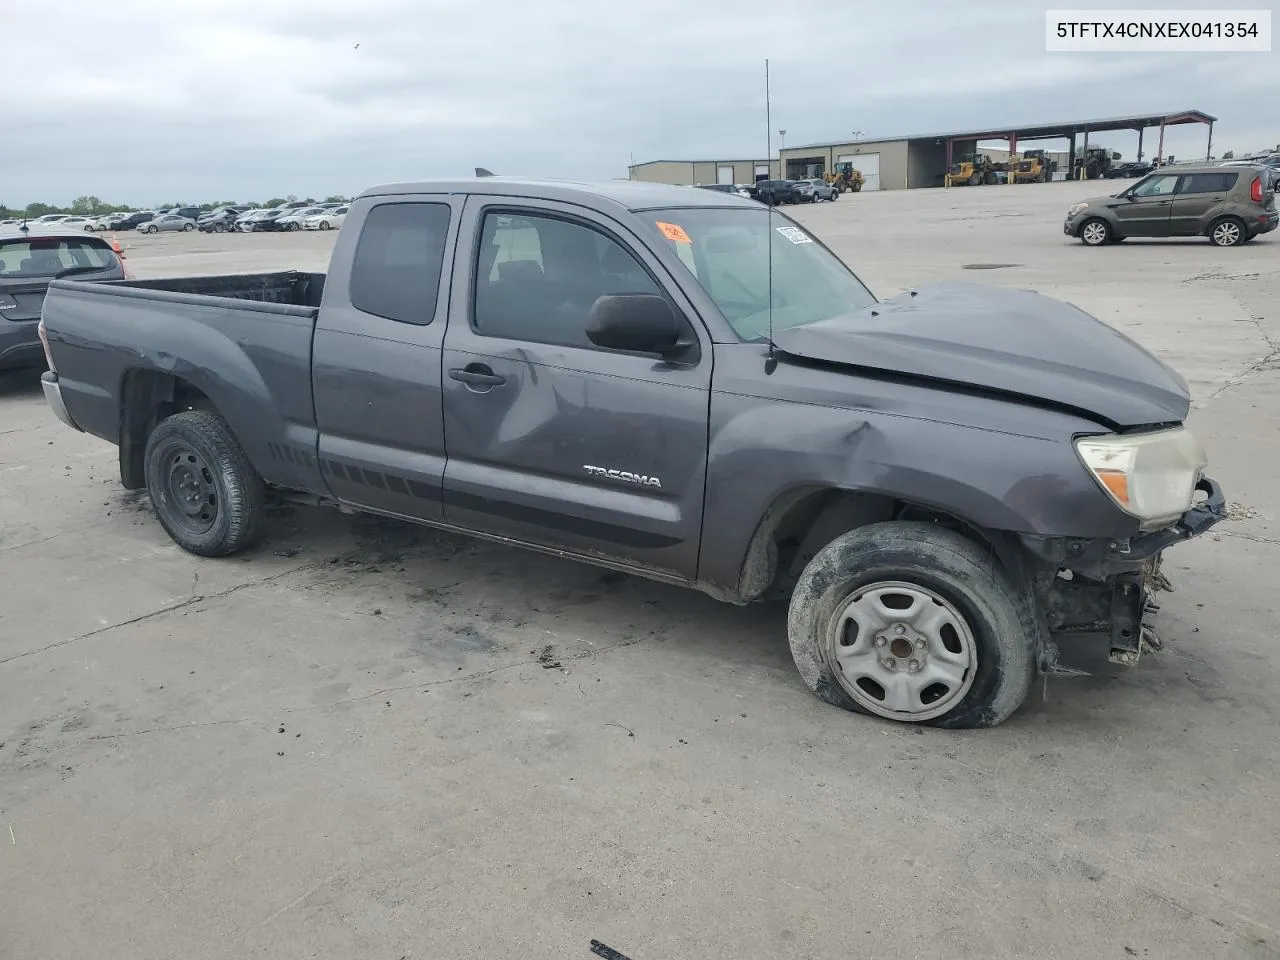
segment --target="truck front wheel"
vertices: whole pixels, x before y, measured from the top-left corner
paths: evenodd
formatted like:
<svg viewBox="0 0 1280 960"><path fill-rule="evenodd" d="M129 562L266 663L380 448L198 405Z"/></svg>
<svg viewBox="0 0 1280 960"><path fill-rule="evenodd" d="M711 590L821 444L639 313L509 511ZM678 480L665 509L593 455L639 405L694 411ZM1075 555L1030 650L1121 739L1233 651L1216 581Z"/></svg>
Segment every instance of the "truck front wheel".
<svg viewBox="0 0 1280 960"><path fill-rule="evenodd" d="M892 522L866 525L841 536L818 552L802 573L790 602L788 629L793 658L808 687L823 700L849 710L896 720L952 728L992 727L1004 720L1024 702L1033 681L1042 628L1029 602L1014 589L989 550L951 530L930 523Z"/></svg>
<svg viewBox="0 0 1280 960"><path fill-rule="evenodd" d="M145 452L145 479L158 520L173 540L189 553L209 557L229 555L248 547L260 533L265 518L266 486L244 453L224 419L212 412L190 409L162 420L149 436Z"/></svg>

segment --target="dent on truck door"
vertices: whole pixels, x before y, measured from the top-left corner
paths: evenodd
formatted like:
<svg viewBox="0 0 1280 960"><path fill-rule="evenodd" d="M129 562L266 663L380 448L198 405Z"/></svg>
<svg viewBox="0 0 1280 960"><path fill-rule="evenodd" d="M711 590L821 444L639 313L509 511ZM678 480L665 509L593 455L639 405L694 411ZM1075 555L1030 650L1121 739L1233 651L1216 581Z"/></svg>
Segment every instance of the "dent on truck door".
<svg viewBox="0 0 1280 960"><path fill-rule="evenodd" d="M445 460L441 396L441 353L449 283L441 282L442 266L451 250L461 203L456 198L389 198L370 207L356 237L343 230L335 250L314 339L313 382L321 468L331 493L347 503L413 518L438 519L442 516L441 489Z"/></svg>
<svg viewBox="0 0 1280 960"><path fill-rule="evenodd" d="M445 478L445 518L452 524L586 555L603 557L691 580L696 573L707 447L710 348L696 322L690 325L701 346L683 363L596 348L584 335L590 306L601 294L664 291L688 318L692 309L657 281L663 270L625 228L568 205L473 196L467 204L459 244L444 355L445 432L448 461Z"/></svg>

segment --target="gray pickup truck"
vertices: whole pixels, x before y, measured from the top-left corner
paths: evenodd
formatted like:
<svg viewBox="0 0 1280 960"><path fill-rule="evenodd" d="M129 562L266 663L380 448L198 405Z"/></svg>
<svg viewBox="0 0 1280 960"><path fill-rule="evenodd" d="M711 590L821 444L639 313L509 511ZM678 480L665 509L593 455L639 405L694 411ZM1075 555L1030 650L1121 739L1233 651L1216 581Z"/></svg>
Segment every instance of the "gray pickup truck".
<svg viewBox="0 0 1280 960"><path fill-rule="evenodd" d="M890 719L952 727L994 726L1021 705L1038 673L1067 672L1064 645L1094 643L1127 663L1158 641L1149 628L1162 550L1204 532L1226 512L1221 488L1204 475L1205 453L1183 425L1190 404L1186 382L1135 343L1074 307L1028 292L947 283L880 302L821 242L788 218L746 199L709 191L627 182L595 185L491 178L375 187L353 202L326 275L299 273L100 283L53 282L43 310L46 399L63 423L118 444L123 486L148 489L160 524L186 551L213 557L244 549L260 531L269 491L428 524L700 589L734 604L790 596L788 639L803 681L828 703Z"/></svg>

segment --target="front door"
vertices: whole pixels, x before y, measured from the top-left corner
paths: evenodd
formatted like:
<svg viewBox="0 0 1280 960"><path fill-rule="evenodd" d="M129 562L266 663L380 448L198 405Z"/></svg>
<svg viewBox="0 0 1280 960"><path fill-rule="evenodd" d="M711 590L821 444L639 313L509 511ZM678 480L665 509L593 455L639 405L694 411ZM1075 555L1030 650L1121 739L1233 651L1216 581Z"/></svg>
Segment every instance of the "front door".
<svg viewBox="0 0 1280 960"><path fill-rule="evenodd" d="M449 283L441 283L442 268L448 261L462 204L455 196L389 198L372 206L355 231L340 233L332 263L350 265L329 274L313 342L313 377L320 469L330 491L342 501L381 512L417 519L441 520L445 452L441 389L441 354Z"/></svg>
<svg viewBox="0 0 1280 960"><path fill-rule="evenodd" d="M1194 236L1203 235L1207 229L1210 211L1226 201L1240 173L1228 169L1224 171L1183 175L1173 200L1170 227L1172 236Z"/></svg>
<svg viewBox="0 0 1280 960"><path fill-rule="evenodd" d="M1134 186L1114 209L1124 235L1138 237L1164 237L1169 235L1172 198L1179 178L1177 174L1153 174Z"/></svg>
<svg viewBox="0 0 1280 960"><path fill-rule="evenodd" d="M448 459L444 483L445 519L458 526L692 579L696 573L706 463L711 346L699 322L691 322L689 337L698 344L677 362L596 347L585 336L590 307L601 294L665 293L685 317L693 317L692 307L657 281L665 271L624 226L573 205L479 196L468 198L455 265L455 281L444 348L445 437Z"/></svg>

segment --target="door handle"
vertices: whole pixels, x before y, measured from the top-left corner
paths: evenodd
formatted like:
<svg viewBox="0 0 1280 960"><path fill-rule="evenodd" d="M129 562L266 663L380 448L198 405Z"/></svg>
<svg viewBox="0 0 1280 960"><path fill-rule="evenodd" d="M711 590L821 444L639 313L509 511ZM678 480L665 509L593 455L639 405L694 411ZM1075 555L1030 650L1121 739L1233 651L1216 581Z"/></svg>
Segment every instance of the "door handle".
<svg viewBox="0 0 1280 960"><path fill-rule="evenodd" d="M491 368L484 364L478 363L472 363L463 368L454 368L449 370L450 378L470 386L491 388L506 383L506 377L494 374Z"/></svg>

